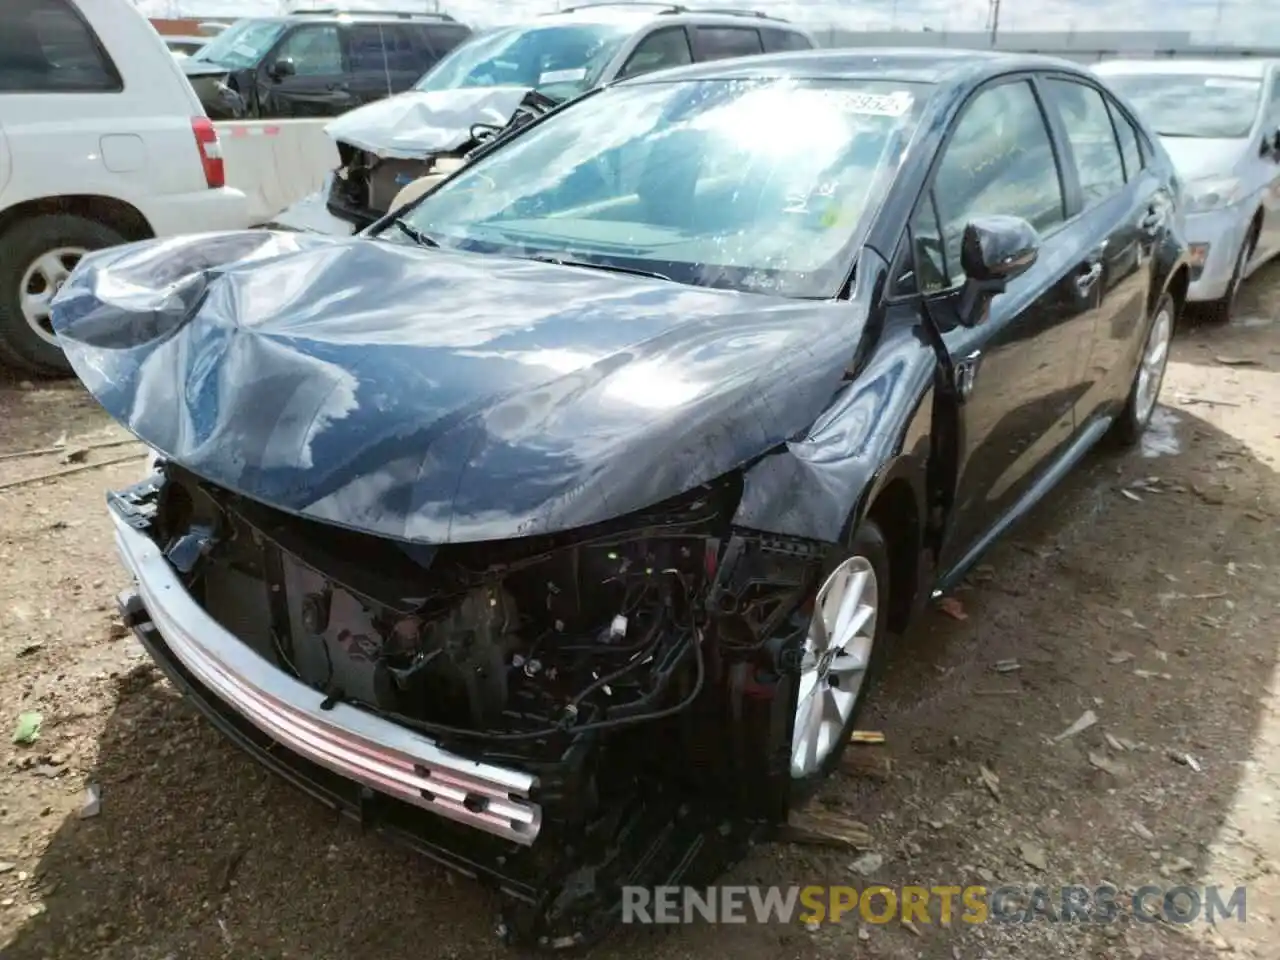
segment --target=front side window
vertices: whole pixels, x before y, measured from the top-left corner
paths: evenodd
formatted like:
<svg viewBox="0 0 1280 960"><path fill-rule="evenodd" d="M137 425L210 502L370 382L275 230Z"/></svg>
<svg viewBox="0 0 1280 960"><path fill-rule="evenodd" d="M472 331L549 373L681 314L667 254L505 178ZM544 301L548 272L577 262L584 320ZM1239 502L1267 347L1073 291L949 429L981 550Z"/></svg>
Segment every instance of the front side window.
<svg viewBox="0 0 1280 960"><path fill-rule="evenodd" d="M445 246L531 257L544 256L654 273L685 283L804 297L834 296L840 289L855 250L892 179L931 89L927 85L873 80L661 81L648 83L609 88L585 98L470 165L403 216L410 226ZM395 229L382 234L394 242L409 242Z"/></svg>
<svg viewBox="0 0 1280 960"><path fill-rule="evenodd" d="M232 69L247 69L257 65L283 32L286 25L282 20L255 20L247 19L238 21L200 48L192 57L193 61L206 62Z"/></svg>
<svg viewBox="0 0 1280 960"><path fill-rule="evenodd" d="M0 28L0 93L25 93L116 92L123 89L121 77L101 46L91 28L65 0L5 0Z"/></svg>
<svg viewBox="0 0 1280 960"><path fill-rule="evenodd" d="M654 32L639 43L620 72L619 77L631 77L661 69L671 68L692 63L692 55L686 30L682 27L669 27Z"/></svg>
<svg viewBox="0 0 1280 960"><path fill-rule="evenodd" d="M943 260L951 286L964 281L960 263L960 249L965 225L976 216L1011 215L1023 218L1043 233L1065 221L1064 200L1058 166L1049 132L1036 97L1028 81L1015 81L983 90L967 105L957 123L938 168L934 188L944 246Z"/></svg>
<svg viewBox="0 0 1280 960"><path fill-rule="evenodd" d="M726 27L698 27L697 34L700 61L711 61L758 54L764 52L759 32L753 29Z"/></svg>
<svg viewBox="0 0 1280 960"><path fill-rule="evenodd" d="M1253 78L1188 74L1125 73L1106 75L1106 84L1126 99L1150 128L1162 137L1231 139L1247 137L1253 128L1262 96L1262 80Z"/></svg>
<svg viewBox="0 0 1280 960"><path fill-rule="evenodd" d="M340 39L337 27L332 25L317 25L298 28L286 37L276 56L276 60L293 60L295 76L332 76L344 73ZM377 59L381 60L381 48L379 43Z"/></svg>
<svg viewBox="0 0 1280 960"><path fill-rule="evenodd" d="M1045 84L1048 97L1057 109L1062 119L1075 161L1086 209L1098 205L1117 193L1124 187L1125 179L1120 150L1109 112L1101 92L1090 86L1072 81L1050 78Z"/></svg>
<svg viewBox="0 0 1280 960"><path fill-rule="evenodd" d="M634 33L633 25L602 24L563 24L541 27L524 26L498 30L475 38L455 49L419 80L414 89L426 91L507 85L530 87L556 99L567 99L593 87L624 41Z"/></svg>

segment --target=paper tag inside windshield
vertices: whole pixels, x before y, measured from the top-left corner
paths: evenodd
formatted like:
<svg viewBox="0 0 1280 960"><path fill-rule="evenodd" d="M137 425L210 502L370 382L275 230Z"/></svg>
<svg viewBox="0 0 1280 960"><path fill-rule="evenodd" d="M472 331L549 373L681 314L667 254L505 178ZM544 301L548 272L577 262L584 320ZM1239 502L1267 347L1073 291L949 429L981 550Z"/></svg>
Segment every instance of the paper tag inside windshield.
<svg viewBox="0 0 1280 960"><path fill-rule="evenodd" d="M1240 78L1212 78L1205 78L1204 86L1214 88L1245 89L1257 89L1260 85L1260 81L1252 79Z"/></svg>
<svg viewBox="0 0 1280 960"><path fill-rule="evenodd" d="M904 90L885 95L858 93L838 93L837 98L839 103L850 112L858 114L897 117L903 116L910 110L914 100L913 96Z"/></svg>
<svg viewBox="0 0 1280 960"><path fill-rule="evenodd" d="M541 74L539 80L539 84L549 84L580 81L586 77L587 68L578 68L574 69L565 69L545 72Z"/></svg>

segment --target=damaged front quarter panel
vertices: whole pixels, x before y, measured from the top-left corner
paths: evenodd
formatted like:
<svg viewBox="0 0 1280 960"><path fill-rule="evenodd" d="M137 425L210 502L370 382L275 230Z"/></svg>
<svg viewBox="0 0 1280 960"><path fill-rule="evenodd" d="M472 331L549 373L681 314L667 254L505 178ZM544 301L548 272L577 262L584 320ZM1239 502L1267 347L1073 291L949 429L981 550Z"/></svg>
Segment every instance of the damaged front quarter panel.
<svg viewBox="0 0 1280 960"><path fill-rule="evenodd" d="M858 265L862 281L854 286L850 308L870 317L868 337L879 336L873 355L866 361L851 356L850 369L828 408L803 433L774 448L745 472L743 497L733 522L740 528L834 544L844 543L878 495L894 480L907 485L920 519L926 516L936 357L924 333L918 325L886 323L879 304L885 264L873 251L865 250Z"/></svg>

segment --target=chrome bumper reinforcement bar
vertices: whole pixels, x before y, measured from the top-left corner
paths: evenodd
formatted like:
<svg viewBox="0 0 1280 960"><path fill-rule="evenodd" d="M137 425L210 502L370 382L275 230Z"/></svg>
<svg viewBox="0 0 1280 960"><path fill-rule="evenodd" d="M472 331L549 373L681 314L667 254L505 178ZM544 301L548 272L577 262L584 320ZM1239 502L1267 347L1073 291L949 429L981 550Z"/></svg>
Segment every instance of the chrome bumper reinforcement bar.
<svg viewBox="0 0 1280 960"><path fill-rule="evenodd" d="M220 625L191 597L157 546L112 509L117 546L123 562L136 581L138 593L149 618L175 656L202 683L273 740L337 774L451 820L527 846L535 841L541 826L541 806L529 799L537 778L527 773L465 759L446 751L423 735L342 702L322 710L323 695L270 663Z"/></svg>

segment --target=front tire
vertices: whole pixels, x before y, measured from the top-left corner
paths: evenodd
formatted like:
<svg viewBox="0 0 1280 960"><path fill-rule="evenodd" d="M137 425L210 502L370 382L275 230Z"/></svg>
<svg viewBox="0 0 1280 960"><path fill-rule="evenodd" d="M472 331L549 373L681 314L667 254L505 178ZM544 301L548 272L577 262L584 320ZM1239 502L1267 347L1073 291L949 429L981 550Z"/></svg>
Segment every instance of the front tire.
<svg viewBox="0 0 1280 960"><path fill-rule="evenodd" d="M1114 438L1121 447L1131 447L1139 443L1149 424L1157 402L1167 365L1176 316L1176 305L1171 295L1165 292L1157 302L1126 403L1112 430Z"/></svg>
<svg viewBox="0 0 1280 960"><path fill-rule="evenodd" d="M816 597L800 660L790 746L791 800L793 807L809 800L839 764L870 688L883 662L890 583L888 545L876 522L868 520L861 525L846 550L827 564Z"/></svg>
<svg viewBox="0 0 1280 960"><path fill-rule="evenodd" d="M49 302L83 255L88 252L125 243L124 237L102 224L74 215L54 213L16 222L0 236L0 361L21 372L39 376L68 374L70 368L49 322Z"/></svg>

